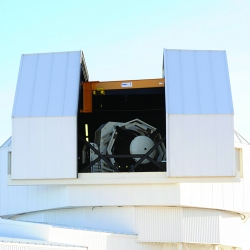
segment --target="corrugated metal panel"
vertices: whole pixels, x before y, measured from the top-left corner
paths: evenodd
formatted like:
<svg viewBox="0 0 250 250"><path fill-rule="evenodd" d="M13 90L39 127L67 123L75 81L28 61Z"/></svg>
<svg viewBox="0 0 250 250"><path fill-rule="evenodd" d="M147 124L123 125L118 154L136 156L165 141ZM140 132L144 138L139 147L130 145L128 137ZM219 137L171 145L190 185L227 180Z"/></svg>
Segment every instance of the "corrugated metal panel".
<svg viewBox="0 0 250 250"><path fill-rule="evenodd" d="M13 119L12 122L12 168L11 175L13 179L18 178L23 179L27 179L29 175L29 159L30 155L29 148L29 123L28 119Z"/></svg>
<svg viewBox="0 0 250 250"><path fill-rule="evenodd" d="M169 115L168 134L168 149L169 153L168 168L168 172L169 176L187 177L192 176L235 176L234 155L233 126L233 115Z"/></svg>
<svg viewBox="0 0 250 250"><path fill-rule="evenodd" d="M77 114L78 101L80 77L81 63L81 51L77 51L75 52L54 53L40 54L22 55L15 98L12 116L15 117L34 117L57 116L76 116Z"/></svg>
<svg viewBox="0 0 250 250"><path fill-rule="evenodd" d="M63 243L72 244L83 245L88 246L88 249L105 249L106 243L106 239L105 235L99 235L99 237L94 237L98 235L96 235L93 233L73 230L69 229L53 228L50 237L51 241L61 242Z"/></svg>
<svg viewBox="0 0 250 250"><path fill-rule="evenodd" d="M150 207L120 207L114 207L94 208L85 208L69 209L49 211L32 213L24 215L20 215L15 218L17 220L24 220L56 225L77 228L84 228L88 230L103 231L125 234L138 234L137 240L140 242L161 242L170 243L185 242L199 244L221 244L238 245L240 241L237 233L232 239L225 242L228 229L232 230L232 226L236 225L235 230L240 229L242 222L239 214L234 213L208 209L182 208ZM74 244L80 244L79 242L63 241L58 242ZM222 231L224 235L223 242L220 236Z"/></svg>
<svg viewBox="0 0 250 250"><path fill-rule="evenodd" d="M141 207L136 209L136 231L138 234L137 240L140 242L182 242L182 208L162 208L158 207L146 208Z"/></svg>
<svg viewBox="0 0 250 250"><path fill-rule="evenodd" d="M46 133L45 118L39 118L41 117L37 118L20 118L23 119L27 119L29 124L29 133L27 138L25 139L29 141L29 146L27 151L29 152L29 164L27 165L28 169L26 170L28 177L27 179L41 179L46 178L46 156L45 152L46 146L47 143L45 139L46 137ZM19 168L19 164L18 163L16 167L15 165L15 170ZM13 139L13 144L17 143L16 142L16 138ZM23 179L15 175L17 180L18 179ZM15 133L21 133L20 129L19 131ZM14 127L14 129L18 129L18 127ZM15 152L13 149L13 157ZM15 120L17 119L13 119L13 123Z"/></svg>
<svg viewBox="0 0 250 250"><path fill-rule="evenodd" d="M77 168L76 139L76 117L35 117L31 118L13 118L13 142L12 165L12 179L33 179L56 178L76 178L77 174Z"/></svg>
<svg viewBox="0 0 250 250"><path fill-rule="evenodd" d="M241 211L249 211L246 206L244 209L243 205L244 201L249 204L248 199L244 199L244 195L246 196L250 191L250 185L248 185L245 188L242 182L240 183L201 183L203 184L197 183L188 183L190 184L184 183L180 184L181 188L181 206L192 206L217 209Z"/></svg>
<svg viewBox="0 0 250 250"><path fill-rule="evenodd" d="M229 175L233 176L237 173L236 172L234 161L234 127L233 116L226 116L228 115L221 116L217 115L219 116L216 116L216 165L217 163L216 170L216 175L218 176Z"/></svg>
<svg viewBox="0 0 250 250"><path fill-rule="evenodd" d="M249 211L250 204L247 198L250 191L250 185L246 185L242 182L240 183L191 183L187 184L184 183L180 184L181 188L181 206L192 206L217 209L241 211Z"/></svg>
<svg viewBox="0 0 250 250"><path fill-rule="evenodd" d="M191 243L192 242L211 243L215 244L220 242L219 226L219 214L220 212L215 210L201 209L192 209L187 208L183 209L183 236L182 241L187 242Z"/></svg>
<svg viewBox="0 0 250 250"><path fill-rule="evenodd" d="M79 230L75 230L56 228L52 228L51 233L51 241L61 242L69 244L74 244L88 246L88 250L118 250L116 249L123 250L129 250L127 249L136 250L177 250L176 245L171 245L173 244L167 246L162 244L157 244L149 243L151 244L139 243L136 240L136 236L100 233L96 232L83 231Z"/></svg>
<svg viewBox="0 0 250 250"><path fill-rule="evenodd" d="M172 242L209 243L214 244L220 242L219 231L219 218L220 212L216 210L185 208L148 207L101 207L84 208L58 210L35 213L25 215L21 215L16 218L18 220L32 220L48 224L66 226L76 228L84 228L90 230L98 230L118 233L137 234L138 236L137 240L140 242Z"/></svg>
<svg viewBox="0 0 250 250"><path fill-rule="evenodd" d="M164 73L166 80L166 101L167 113L172 114L233 114L233 108L228 69L225 51L204 51L172 50L164 50Z"/></svg>

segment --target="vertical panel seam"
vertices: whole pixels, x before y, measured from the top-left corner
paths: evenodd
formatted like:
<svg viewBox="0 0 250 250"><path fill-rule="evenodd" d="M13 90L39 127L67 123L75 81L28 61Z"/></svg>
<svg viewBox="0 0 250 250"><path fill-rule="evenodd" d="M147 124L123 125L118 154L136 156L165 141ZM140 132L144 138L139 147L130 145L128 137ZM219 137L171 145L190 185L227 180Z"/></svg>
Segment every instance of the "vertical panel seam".
<svg viewBox="0 0 250 250"><path fill-rule="evenodd" d="M216 176L218 176L218 171L219 173L218 168L219 168L218 161L217 156L218 158L218 144L217 140L220 139L220 135L218 133L218 122L217 115L214 116L215 124L215 138L216 136L215 141L215 156L216 164L215 168Z"/></svg>
<svg viewBox="0 0 250 250"><path fill-rule="evenodd" d="M62 112L62 116L64 116L65 101L66 91L67 87L68 73L69 67L68 69L69 65L69 51L67 54L67 63L66 70L67 68L66 73L65 79L64 92L63 107Z"/></svg>
<svg viewBox="0 0 250 250"><path fill-rule="evenodd" d="M168 107L169 95L168 83L167 79L168 71L167 63L164 63L164 68L165 84L165 99L166 97L165 103L166 113L169 113ZM166 61L168 60L167 51L166 49L165 51L164 56L165 57L166 57ZM164 59L165 62L165 58L164 57Z"/></svg>
<svg viewBox="0 0 250 250"><path fill-rule="evenodd" d="M184 140L184 132L183 119L186 120L185 117L186 119L185 113L182 117L180 116L182 118L182 122L180 123L182 123L181 130L181 138L182 136L181 141L182 141L181 146L182 164L181 169L182 167L182 176L184 176L184 159L183 155L184 149L184 142L183 144Z"/></svg>
<svg viewBox="0 0 250 250"><path fill-rule="evenodd" d="M62 135L63 137L62 130L62 119L64 118L60 117L60 132L61 136L60 137L61 151L60 162L61 176L59 177L62 177L62 169L63 166L62 163L63 165L62 161L63 149L62 142L63 144L62 139Z"/></svg>
<svg viewBox="0 0 250 250"><path fill-rule="evenodd" d="M215 90L214 76L213 71L212 56L211 57L212 52L210 50L209 52L210 64L211 74L213 89L214 101L215 109L215 113L218 114L217 107L216 95Z"/></svg>
<svg viewBox="0 0 250 250"><path fill-rule="evenodd" d="M226 54L225 50L224 52L224 58L226 70L227 76L227 81L228 85L227 83L228 91L228 96L231 108L231 113L234 114L233 102L232 97L231 87L230 83L230 79L228 65Z"/></svg>
<svg viewBox="0 0 250 250"><path fill-rule="evenodd" d="M197 162L198 160L198 166L199 166L203 165L200 163L202 162L201 157L201 152L200 154L201 150L201 142L202 144L201 139L201 116L198 116L198 122L199 124L198 129L199 129L198 133L199 137L198 135L199 140L198 144L199 146L198 153L197 158L198 156ZM199 168L199 173L201 176L201 168Z"/></svg>
<svg viewBox="0 0 250 250"><path fill-rule="evenodd" d="M200 115L201 113L201 109L200 100L200 96L199 83L199 79L197 67L197 60L196 51L194 51L194 55L195 59L194 62L195 60L195 66L196 78L197 90L198 94L197 92L198 96L198 108Z"/></svg>
<svg viewBox="0 0 250 250"><path fill-rule="evenodd" d="M20 84L20 80L22 73L23 59L24 55L22 55L20 65L18 76L18 79L16 89L14 100L14 103L12 113L12 117L16 117L15 112L16 114L16 104L19 94Z"/></svg>
<svg viewBox="0 0 250 250"><path fill-rule="evenodd" d="M29 118L24 118L22 119L27 119L28 120L28 139L27 137L28 141L28 147L30 153L30 146L31 148L30 141L30 119L31 119L33 118L28 119ZM30 154L28 154L28 164L27 162L28 166L27 169L28 167L28 179L30 179Z"/></svg>
<svg viewBox="0 0 250 250"><path fill-rule="evenodd" d="M80 84L79 86L81 79L82 64L81 60L82 62L82 59L81 50L79 54L80 55L79 74L78 81L77 96L77 101L78 99L75 112L75 116L77 116L78 108L79 100L80 88Z"/></svg>
<svg viewBox="0 0 250 250"><path fill-rule="evenodd" d="M45 169L45 178L47 178L47 170L46 172L47 168L47 164L46 151L46 141L47 143L46 134L46 130L47 126L46 128L47 122L47 117L42 118L44 119L44 127L45 139L44 148L45 146L44 150L45 150L44 154L45 158L45 163L44 161L45 167L44 165Z"/></svg>
<svg viewBox="0 0 250 250"><path fill-rule="evenodd" d="M166 62L165 64L165 59L167 63L167 51L168 50L164 50L163 59L164 69L165 87L165 105L166 123L166 148L167 146L166 153L167 151L166 160L166 172L167 176L170 176L170 163L169 158L170 160L169 154L170 156L169 147L169 121L168 100L169 102L168 93L169 93L168 88L168 84L167 80L168 70L167 64Z"/></svg>
<svg viewBox="0 0 250 250"><path fill-rule="evenodd" d="M49 103L50 98L50 94L52 82L52 75L54 64L54 59L55 53L53 53L52 62L50 74L49 90L48 92L47 103L46 118L48 115L49 104L50 102Z"/></svg>
<svg viewBox="0 0 250 250"><path fill-rule="evenodd" d="M181 102L182 112L180 113L185 114L184 98L183 87L183 82L182 67L182 54L181 50L179 50L180 56L180 79L181 95L181 100L182 104Z"/></svg>
<svg viewBox="0 0 250 250"><path fill-rule="evenodd" d="M33 89L32 102L31 100L30 112L29 116L31 116L33 108L32 109L33 103L34 95L37 79L37 73L38 67L39 57L39 53L37 56L36 70L34 82Z"/></svg>

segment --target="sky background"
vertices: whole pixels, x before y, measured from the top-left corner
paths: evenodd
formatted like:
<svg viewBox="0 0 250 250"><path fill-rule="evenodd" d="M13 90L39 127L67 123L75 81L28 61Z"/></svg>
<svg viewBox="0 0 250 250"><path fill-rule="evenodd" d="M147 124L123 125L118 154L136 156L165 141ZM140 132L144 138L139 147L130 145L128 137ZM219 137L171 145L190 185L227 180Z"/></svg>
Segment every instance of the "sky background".
<svg viewBox="0 0 250 250"><path fill-rule="evenodd" d="M79 50L83 50L89 73L90 80L109 80L155 78L162 77L162 68L163 48L182 49L226 50L233 97L235 116L235 129L250 141L250 0L224 0L194 1L182 0L148 1L132 0L122 1L70 0L31 1L19 0L13 1L0 0L0 146L11 136L11 116L21 54Z"/></svg>

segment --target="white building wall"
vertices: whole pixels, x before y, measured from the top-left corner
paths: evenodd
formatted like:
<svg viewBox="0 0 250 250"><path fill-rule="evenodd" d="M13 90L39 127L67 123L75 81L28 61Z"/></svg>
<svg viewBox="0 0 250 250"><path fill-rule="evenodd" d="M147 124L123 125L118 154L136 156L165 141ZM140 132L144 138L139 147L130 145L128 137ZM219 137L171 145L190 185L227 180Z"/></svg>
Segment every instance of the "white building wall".
<svg viewBox="0 0 250 250"><path fill-rule="evenodd" d="M0 215L5 215L29 212L46 209L51 209L74 206L153 206L189 206L209 208L228 210L240 212L250 212L250 200L247 198L250 194L250 183L247 176L239 182L209 183L211 182L197 183L155 184L137 184L103 185L61 185L7 186L8 152L11 148L1 148L0 151ZM243 159L250 155L244 156L243 154Z"/></svg>
<svg viewBox="0 0 250 250"><path fill-rule="evenodd" d="M74 51L73 52L51 53L22 55L19 72L12 115L13 119L12 132L13 145L12 149L13 155L13 160L12 179L40 179L63 178L77 178L77 127L76 123L77 117L81 70L83 70L87 82L88 75L83 55L81 51Z"/></svg>
<svg viewBox="0 0 250 250"><path fill-rule="evenodd" d="M69 190L69 203L72 206L129 206L151 205L176 205L180 204L179 184L136 184L126 185L122 184L120 185L74 185L68 186Z"/></svg>
<svg viewBox="0 0 250 250"><path fill-rule="evenodd" d="M209 209L186 208L176 207L99 207L63 209L32 213L13 217L13 219L23 221L32 221L54 225L70 227L77 229L93 230L97 231L99 230L117 233L136 234L138 242L159 242L166 243L185 242L195 244L221 244L235 246L241 246L241 235L243 223L239 214L235 213Z"/></svg>
<svg viewBox="0 0 250 250"><path fill-rule="evenodd" d="M183 212L181 208L164 208L156 207L152 208L147 207L143 208L136 208L136 233L138 233L138 241L141 242L182 242L182 222L183 216L182 212Z"/></svg>
<svg viewBox="0 0 250 250"><path fill-rule="evenodd" d="M169 115L168 118L168 175L171 177L193 177L204 176L202 177L211 176L233 176L236 174L235 169L234 160L233 115Z"/></svg>
<svg viewBox="0 0 250 250"><path fill-rule="evenodd" d="M32 186L7 186L8 160L8 153L10 150L10 148L1 148L0 151L0 216L7 215L29 212L40 210L56 208L64 207L68 206L68 187L61 185L46 185L40 186L36 185Z"/></svg>
<svg viewBox="0 0 250 250"><path fill-rule="evenodd" d="M125 208L105 208L102 213L96 216L102 208L94 207L93 197L97 198L97 206L106 206L110 203L114 205L117 198L117 203L121 204L125 202L127 206L135 204L148 205L155 203L170 206L180 199L180 206L200 206L227 209L227 207L235 208L234 200L238 201L232 197L230 202L231 189L233 191L237 183L201 183L165 184L159 184L139 185L141 191L135 192L138 185L100 185L58 186L8 186L6 182L7 178L8 152L11 148L0 148L0 155L1 173L0 180L0 195L1 215L20 213L31 211L64 207L77 204L79 205L83 204L91 206L83 217L80 207L74 215L70 215L65 212L72 210L68 209L59 212L58 219L51 214L54 211L46 211L46 217L54 220L53 223L65 219L65 225L73 221L77 222L75 227L79 227L83 220L90 226L95 219L95 226L102 224L104 229L106 224L108 229L120 229L117 231L122 231L119 225L124 225L124 230L130 232L137 226L130 220L136 213L129 207L122 211L118 212L115 210ZM36 213L23 215L26 220L28 220L44 222L45 214ZM245 199L240 203L249 207L249 199ZM245 193L245 186L248 181L241 180L241 184ZM116 187L120 197L114 196ZM246 198L245 194L240 199ZM154 214L149 216L154 219ZM171 192L167 192L170 187ZM141 200L137 203L135 200ZM225 196L226 198L221 200Z"/></svg>
<svg viewBox="0 0 250 250"><path fill-rule="evenodd" d="M77 143L77 121L76 117L29 117L27 118L13 118L12 164L12 179L27 179L72 178L77 178L77 157L76 153Z"/></svg>
<svg viewBox="0 0 250 250"><path fill-rule="evenodd" d="M241 179L241 182L231 183L180 183L181 195L181 206L187 206L200 207L227 210L242 212L249 212L250 202L248 198L250 194L250 190L249 179Z"/></svg>
<svg viewBox="0 0 250 250"><path fill-rule="evenodd" d="M7 230L4 234L9 236L4 238L1 234L3 230L0 230L0 249L69 249L109 250L118 249L147 250L181 250L186 249L199 250L208 249L214 246L214 244L183 243L179 242L167 244L153 243L141 243L137 241L137 235L119 234L104 232L100 232L83 230L79 230L68 228L53 227L48 225L20 222L12 222L8 220L0 220L1 225L1 229L6 228ZM224 246L220 249L231 249L230 246ZM12 231L8 230L12 226ZM17 235L21 236L18 239ZM220 244L216 244L216 245L221 246Z"/></svg>
<svg viewBox="0 0 250 250"><path fill-rule="evenodd" d="M166 111L166 121L168 172L168 177L190 177L221 176L235 176L235 167L233 163L234 152L233 147L233 107L229 76L226 55L225 51L211 51L171 50L165 49L163 62L165 79Z"/></svg>
<svg viewBox="0 0 250 250"><path fill-rule="evenodd" d="M220 211L214 210L200 209L187 208L183 209L183 219L182 232L183 234L182 241L187 242L192 242L209 243L213 242L213 244L219 243L220 241L220 223L219 219Z"/></svg>
<svg viewBox="0 0 250 250"><path fill-rule="evenodd" d="M175 244L167 246L162 244L158 244L156 243L152 244L138 243L136 240L137 236L125 235L117 235L109 233L93 232L78 230L67 229L57 228L53 227L51 231L50 237L51 241L61 242L63 243L70 244L83 245L88 246L88 250L118 250L116 249L122 250L126 250L130 249L135 250L175 250L176 248Z"/></svg>

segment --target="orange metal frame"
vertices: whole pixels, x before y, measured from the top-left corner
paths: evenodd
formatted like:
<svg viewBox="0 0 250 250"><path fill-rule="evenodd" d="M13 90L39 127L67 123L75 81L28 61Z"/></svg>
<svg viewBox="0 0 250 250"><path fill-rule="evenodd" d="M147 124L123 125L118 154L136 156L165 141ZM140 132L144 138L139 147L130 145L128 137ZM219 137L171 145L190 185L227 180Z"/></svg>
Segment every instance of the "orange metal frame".
<svg viewBox="0 0 250 250"><path fill-rule="evenodd" d="M160 88L165 86L165 82L164 78L160 78L158 79L154 79L132 80L111 81L101 82L97 82L99 81L91 82L85 82L81 83L81 86L83 86L83 109L79 111L82 113L91 113L92 111L92 93L96 95L97 92L101 94L105 94L105 90L121 90L130 89L151 88Z"/></svg>

